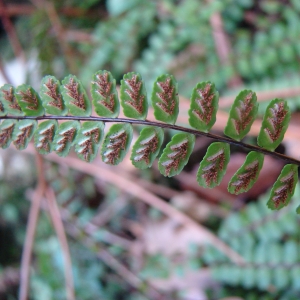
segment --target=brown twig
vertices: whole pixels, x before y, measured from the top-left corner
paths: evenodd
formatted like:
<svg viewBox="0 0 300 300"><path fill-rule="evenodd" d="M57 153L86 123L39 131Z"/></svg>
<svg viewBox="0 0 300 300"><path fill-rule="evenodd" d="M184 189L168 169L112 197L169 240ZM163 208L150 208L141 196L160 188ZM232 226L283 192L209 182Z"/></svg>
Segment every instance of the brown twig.
<svg viewBox="0 0 300 300"><path fill-rule="evenodd" d="M82 240L83 236L85 237L85 241L84 245L89 246L94 249L101 249L101 253L107 252L110 257L114 260L114 264L112 261L103 260L103 262L122 277L130 284L135 288L139 289L141 284L143 283L142 280L135 275L123 265L114 258L110 253L103 249L103 245L99 246L99 243L95 242L92 236L94 231L93 224L88 223L89 227L87 230L80 224L78 222L77 218L71 215L67 209L60 208L60 210L56 204L58 210L55 214L55 219L57 218L57 214L61 216L61 220L66 224L66 229L63 228L68 234L78 240ZM116 242L115 238L114 243L128 250L132 246L129 241L120 243ZM44 202L41 206L43 210L48 211L50 214L55 213L50 211L51 209L49 205L47 207ZM102 256L97 251L97 255L101 260ZM48 201L48 195L46 200ZM117 237L115 234L114 238ZM58 230L60 231L63 229ZM73 225L76 224L76 226ZM71 270L71 268L68 269Z"/></svg>
<svg viewBox="0 0 300 300"><path fill-rule="evenodd" d="M118 235L111 232L105 229L101 229L101 241L105 242L105 243L113 245L118 246L124 249L129 250L132 248L133 244L131 241ZM84 228L85 233L86 233L92 236L96 231L99 231L99 227L95 225L90 222L89 222L85 224L85 230Z"/></svg>
<svg viewBox="0 0 300 300"><path fill-rule="evenodd" d="M60 13L66 16L73 17L80 17L95 18L99 19L99 17L106 17L108 13L103 10L93 8L93 9L88 10L77 7L68 6L59 8L59 13ZM28 4L16 4L18 3L11 4L7 3L5 7L0 7L0 15L6 14L6 15L10 17L22 15L30 15L36 12L36 8L32 5Z"/></svg>
<svg viewBox="0 0 300 300"><path fill-rule="evenodd" d="M25 63L25 55L20 42L14 26L8 15L6 13L4 0L0 0L0 8L2 11L1 15L0 13L2 23L14 52L15 56L20 58L23 64Z"/></svg>
<svg viewBox="0 0 300 300"><path fill-rule="evenodd" d="M38 220L40 209L41 200L46 187L46 181L45 183L43 164L43 159L40 154L36 153L36 160L38 175L38 184L35 192L32 199L28 220L24 245L22 254L21 267L19 296L19 300L28 300L29 280L30 276L30 272L31 258L36 228Z"/></svg>
<svg viewBox="0 0 300 300"><path fill-rule="evenodd" d="M213 195L210 189L204 188L198 185L196 180L196 176L194 176L184 171L182 171L177 177L178 181L182 183L182 184L190 189L195 192L201 195L207 199L218 199L221 203L222 199L226 199L233 202L236 200L236 197L229 195L231 194L226 194L222 191L219 189L214 189Z"/></svg>
<svg viewBox="0 0 300 300"><path fill-rule="evenodd" d="M125 266L121 263L102 246L100 247L87 233L80 229L80 225L74 226L74 220L71 222L66 219L66 229L69 235L73 236L75 238L80 240L84 239L84 245L92 248L93 249L100 249L97 252L97 256L108 266L123 278L127 282L132 286L138 290L140 290L144 283L142 279L141 279L133 273ZM143 291L143 295L144 293L150 299L162 299L161 294L152 287L148 284L147 284L149 291ZM83 234L85 235L83 238Z"/></svg>
<svg viewBox="0 0 300 300"><path fill-rule="evenodd" d="M129 240L112 233L105 229L102 229L102 234L103 232L102 239L103 241L110 244L114 244L119 246L127 250L129 250L132 246L132 242ZM93 220L89 222L86 222L83 227L82 225L81 228L85 233L90 235L92 236L99 228L98 224L93 223ZM72 223L76 223L77 220L67 209L61 208L59 212L64 220L68 220L72 222Z"/></svg>
<svg viewBox="0 0 300 300"><path fill-rule="evenodd" d="M46 159L57 162L66 164L70 167L91 175L104 181L117 185L122 190L132 195L153 207L154 207L173 219L180 223L191 227L198 231L200 235L204 236L208 243L210 243L215 246L218 250L222 252L232 261L238 264L244 263L244 259L211 232L183 213L173 207L142 187L127 179L119 175L115 172L109 169L100 167L94 164L92 165L71 157L67 157L62 160L57 156L50 154Z"/></svg>
<svg viewBox="0 0 300 300"><path fill-rule="evenodd" d="M73 51L68 43L65 38L64 29L61 22L58 14L52 2L45 0L31 0L31 1L37 8L42 9L43 9L48 16L57 37L59 44L60 45L64 55L68 68L71 73L76 74L76 68L73 58L72 60L73 55Z"/></svg>
<svg viewBox="0 0 300 300"><path fill-rule="evenodd" d="M92 218L90 223L98 227L103 227L106 223L110 221L113 216L114 215L124 208L127 203L126 198L124 197L117 197L115 201L109 204L99 208L99 212Z"/></svg>
<svg viewBox="0 0 300 300"><path fill-rule="evenodd" d="M273 90L256 92L257 98L258 101L261 102L270 100L274 98L290 98L298 96L300 96L300 87L288 87L290 88L285 88L277 90ZM226 108L231 106L232 105L235 98L234 96L224 96L226 97L221 97L220 100L219 107L222 108Z"/></svg>
<svg viewBox="0 0 300 300"><path fill-rule="evenodd" d="M216 12L211 16L210 21L210 23L212 27L212 32L215 43L215 45L216 51L219 57L221 64L225 66L229 66L232 65L230 54L232 51L229 39L227 35L224 30L223 25L222 17L220 12ZM229 86L237 86L242 85L242 81L240 77L236 74L231 79L230 77Z"/></svg>
<svg viewBox="0 0 300 300"><path fill-rule="evenodd" d="M2 76L6 82L6 83L11 84L12 84L12 82L8 75L7 74L7 73L3 64L1 57L0 58L0 72Z"/></svg>
<svg viewBox="0 0 300 300"><path fill-rule="evenodd" d="M179 192L169 187L159 184L154 183L150 181L135 178L134 181L139 185L143 187L148 190L150 190L157 195L164 198L169 199L180 194Z"/></svg>
<svg viewBox="0 0 300 300"><path fill-rule="evenodd" d="M74 285L73 275L72 270L72 264L70 252L66 235L60 212L57 204L56 199L54 192L49 186L46 191L46 198L48 206L51 219L59 241L60 241L61 246L65 264L64 270L65 274L66 287L67 297L68 300L75 300Z"/></svg>

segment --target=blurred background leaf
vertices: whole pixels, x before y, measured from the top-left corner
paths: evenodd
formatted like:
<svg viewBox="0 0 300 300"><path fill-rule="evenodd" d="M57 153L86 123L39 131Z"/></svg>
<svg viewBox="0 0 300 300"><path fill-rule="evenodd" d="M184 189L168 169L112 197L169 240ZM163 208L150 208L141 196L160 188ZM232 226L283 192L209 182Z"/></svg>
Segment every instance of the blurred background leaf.
<svg viewBox="0 0 300 300"><path fill-rule="evenodd" d="M281 163L267 156L261 176L251 192L234 197L225 191L229 180L247 155L243 150L231 147L232 154L227 176L219 187L208 191L198 186L195 179L195 173L211 141L203 137L196 140L194 152L183 172L174 178L164 178L159 174L156 161L153 168L137 172L126 158L118 167L110 169L97 159L94 164L108 177L108 172L116 172L116 179L109 181L101 180L87 168L78 170L78 164L71 164L66 160L53 160L50 154L44 171L47 182L55 193L70 247L76 299L127 299L131 300L152 299L172 299L199 300L238 297L242 299L300 299L300 265L299 218L294 211L300 196L298 188L291 205L278 212L269 211L266 206L268 191L282 168ZM221 1L173 0L148 1L136 0L90 0L86 1L72 0L63 1L55 0L1 0L0 58L0 84L10 81L15 85L29 83L38 89L42 76L53 75L60 80L70 73L81 79L89 92L93 74L100 69L108 69L119 83L125 73L135 71L142 75L149 96L156 78L163 73L173 74L179 85L179 95L189 98L196 83L203 81L213 81L221 95L220 106L226 116L230 104L225 98L233 100L241 89L250 89L258 93L259 115L262 116L274 92L284 94L292 111L292 130L278 151L299 157L299 141L297 137L299 118L300 1L296 0L225 0ZM20 154L12 150L0 153L0 300L17 300L20 262L29 208L37 178L32 149ZM64 262L60 242L53 228L44 199L37 227L30 281L30 299L65 299ZM118 176L126 178L166 204L179 210L188 217L209 230L245 259L245 265L234 264L213 244L208 245L204 237L187 224L180 224L157 209L139 200L147 195L133 196L122 190ZM214 131L222 131L226 124L219 114ZM187 124L183 115L187 102L181 99L180 122ZM166 132L166 142L170 140L171 132ZM254 138L250 137L249 142L254 143Z"/></svg>

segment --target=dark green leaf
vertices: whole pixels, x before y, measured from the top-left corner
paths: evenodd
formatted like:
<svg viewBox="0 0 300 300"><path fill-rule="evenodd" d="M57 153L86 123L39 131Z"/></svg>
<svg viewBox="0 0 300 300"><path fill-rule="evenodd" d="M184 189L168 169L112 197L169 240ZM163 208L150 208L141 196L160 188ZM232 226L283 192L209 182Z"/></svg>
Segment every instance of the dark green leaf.
<svg viewBox="0 0 300 300"><path fill-rule="evenodd" d="M258 178L261 169L263 165L264 159L264 155L257 152L253 151L248 154L244 163L233 176L228 185L228 191L233 194L239 194L250 190Z"/></svg>
<svg viewBox="0 0 300 300"><path fill-rule="evenodd" d="M192 92L190 109L188 113L189 115L189 124L194 128L203 132L207 132L211 129L214 124L216 120L216 115L218 108L219 94L215 87L214 83L208 82L201 82L196 85Z"/></svg>
<svg viewBox="0 0 300 300"><path fill-rule="evenodd" d="M62 116L67 114L68 110L63 100L61 93L61 86L58 80L53 76L47 76L42 79L40 90L40 96L42 100L46 113L47 113L51 115L55 115Z"/></svg>
<svg viewBox="0 0 300 300"><path fill-rule="evenodd" d="M91 103L81 82L73 75L69 75L63 79L62 83L61 90L65 104L69 110L70 114L77 116L90 116L92 110Z"/></svg>
<svg viewBox="0 0 300 300"><path fill-rule="evenodd" d="M111 73L105 70L103 71L99 71L94 74L92 83L91 92L96 113L100 116L114 118L118 117L120 108L116 87L116 82Z"/></svg>
<svg viewBox="0 0 300 300"><path fill-rule="evenodd" d="M8 84L4 84L0 89L0 116L3 116L7 114L10 115L20 116L24 115L24 113L18 103L16 97L15 93L15 89L12 85Z"/></svg>
<svg viewBox="0 0 300 300"><path fill-rule="evenodd" d="M269 200L267 204L270 209L274 210L278 210L287 205L290 201L294 193L295 188L298 180L298 165L288 164L282 169L281 173L276 181L273 186L270 195Z"/></svg>
<svg viewBox="0 0 300 300"><path fill-rule="evenodd" d="M152 105L154 109L154 115L156 119L170 124L175 124L178 116L179 110L178 87L178 85L173 75L165 74L158 77L154 84L151 98L152 102Z"/></svg>
<svg viewBox="0 0 300 300"><path fill-rule="evenodd" d="M132 72L124 75L121 81L120 94L121 104L123 108L124 116L135 119L144 120L146 119L148 110L148 103L146 90L140 74Z"/></svg>
<svg viewBox="0 0 300 300"><path fill-rule="evenodd" d="M184 167L187 163L190 156L193 150L195 141L195 136L191 134L184 133L180 133L173 136L172 140L168 143L163 152L159 160L158 166L161 173L165 176L171 177L180 173Z"/></svg>
<svg viewBox="0 0 300 300"><path fill-rule="evenodd" d="M197 175L197 180L199 185L205 187L212 188L219 185L224 176L226 172L227 166L230 159L230 148L228 144L221 142L215 142L210 145L207 150L206 154L200 164Z"/></svg>
<svg viewBox="0 0 300 300"><path fill-rule="evenodd" d="M101 151L102 159L105 163L113 165L117 165L123 160L129 149L133 134L133 130L131 124L116 124L112 125L105 137L102 147Z"/></svg>
<svg viewBox="0 0 300 300"><path fill-rule="evenodd" d="M18 121L14 120L8 119L10 120L5 120L1 123L0 128L0 147L4 149L8 148L13 138L13 133L15 129L15 126L17 122Z"/></svg>
<svg viewBox="0 0 300 300"><path fill-rule="evenodd" d="M250 90L245 90L241 92L236 98L231 108L228 121L224 131L225 135L226 135L238 141L244 138L245 135L249 132L257 114L258 106L256 94Z"/></svg>
<svg viewBox="0 0 300 300"><path fill-rule="evenodd" d="M60 124L58 129L55 134L54 141L54 150L59 156L63 157L67 156L69 152L71 147L74 145L76 136L80 127L80 123L77 121L68 121Z"/></svg>
<svg viewBox="0 0 300 300"><path fill-rule="evenodd" d="M154 160L158 154L161 146L163 142L164 134L163 128L149 126L144 128L141 132L139 137L135 143L132 150L131 157L132 164L136 167L140 169L144 169L148 168L152 166Z"/></svg>
<svg viewBox="0 0 300 300"><path fill-rule="evenodd" d="M40 116L44 115L44 108L43 108L41 100L38 94L31 86L23 84L24 85L17 86L15 96L16 94L17 101L22 110L25 114L27 116Z"/></svg>
<svg viewBox="0 0 300 300"><path fill-rule="evenodd" d="M103 138L104 125L103 122L88 121L83 123L77 134L75 142L75 150L79 158L85 161L90 162L94 160L98 152L102 138Z"/></svg>
<svg viewBox="0 0 300 300"><path fill-rule="evenodd" d="M265 113L260 131L257 142L259 146L260 146L271 151L275 150L281 142L288 127L291 115L289 108L285 100L281 99L274 99L268 106Z"/></svg>
<svg viewBox="0 0 300 300"><path fill-rule="evenodd" d="M28 120L24 119L26 120L20 120L20 121L16 123L15 128L13 135L13 142L15 146L18 150L22 150L26 148L27 148L28 144L31 140L38 125L37 126L37 121L33 120Z"/></svg>
<svg viewBox="0 0 300 300"><path fill-rule="evenodd" d="M56 120L49 120L43 122L38 125L38 129L35 131L34 136L34 143L37 150L40 154L48 154L54 150L54 146L53 139L54 141L54 136L58 126L58 124Z"/></svg>

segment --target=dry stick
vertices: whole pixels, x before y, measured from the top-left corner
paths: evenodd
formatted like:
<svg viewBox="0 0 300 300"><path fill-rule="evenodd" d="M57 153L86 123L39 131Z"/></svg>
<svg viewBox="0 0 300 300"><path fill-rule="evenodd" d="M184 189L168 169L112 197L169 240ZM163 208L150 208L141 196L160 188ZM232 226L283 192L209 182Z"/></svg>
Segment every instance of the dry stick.
<svg viewBox="0 0 300 300"><path fill-rule="evenodd" d="M6 13L4 0L0 0L0 7L2 10L1 18L3 26L7 34L9 40L14 52L15 56L20 58L21 59L23 64L25 63L25 55L17 35L16 31L12 22Z"/></svg>
<svg viewBox="0 0 300 300"><path fill-rule="evenodd" d="M113 245L115 245L119 246L124 249L129 251L132 247L133 246L133 242L116 234L109 232L111 231L105 230L101 230L102 232L102 234L101 238L102 242ZM99 230L99 227L92 224L93 223L88 223L85 228L85 232L91 235L92 235Z"/></svg>
<svg viewBox="0 0 300 300"><path fill-rule="evenodd" d="M155 194L159 196L164 198L169 199L181 194L181 192L175 190L169 187L154 183L153 182L138 178L134 178L134 181L139 185L145 188L145 189L153 191Z"/></svg>
<svg viewBox="0 0 300 300"><path fill-rule="evenodd" d="M79 229L76 227L81 227L81 225L77 223L75 228L74 225L76 223L77 219L76 217L72 216L68 210L63 208L59 209L57 205L58 213L61 217L61 219L65 222L67 226L65 231L69 233L71 236L76 237L79 241L82 237L82 233L88 236L90 236L89 240L95 244L95 243L92 237L92 233L89 232L89 230L85 230L84 227L80 228L80 232L79 234ZM120 273L121 276L130 274L130 275L126 277L124 276L124 279L129 282L128 283L133 285L133 286L137 288L139 287L134 284L132 284L136 281L131 279L135 276L142 284L142 281L128 270L127 268L120 263L111 255L110 256L118 263L116 264L111 264L111 263L104 260L104 264L105 263L114 270L118 273ZM49 203L47 208L44 202L41 206L44 211L50 211ZM119 268L127 270L126 271L126 273L118 272ZM132 244L125 244L126 248L130 248ZM98 247L96 248L101 248L101 252L103 249L102 247ZM75 236L75 229L77 233ZM47 199L42 198L46 201ZM124 242L123 245L120 245L124 247ZM92 248L95 249L95 247Z"/></svg>
<svg viewBox="0 0 300 300"><path fill-rule="evenodd" d="M126 206L128 201L123 197L118 197L111 203L103 207L99 207L99 210L97 214L91 219L90 223L95 226L99 227L103 227L106 223L110 221L112 217L120 211Z"/></svg>
<svg viewBox="0 0 300 300"><path fill-rule="evenodd" d="M11 81L7 74L2 61L1 56L0 58L0 73L1 73L3 77L6 82L6 83L11 84L13 83Z"/></svg>
<svg viewBox="0 0 300 300"><path fill-rule="evenodd" d="M76 70L74 62L74 60L72 60L72 50L69 45L65 40L64 35L64 29L62 25L58 14L55 8L53 3L46 0L31 0L38 8L43 9L44 9L50 21L55 32L60 45L61 45L62 50L67 63L67 65L71 73L76 74Z"/></svg>
<svg viewBox="0 0 300 300"><path fill-rule="evenodd" d="M108 244L117 245L127 250L129 250L132 248L133 244L130 240L127 239L114 234L107 230L103 230L103 232L102 241L108 243ZM98 230L100 226L97 226L91 222L86 222L84 226L82 226L82 230L87 234L91 235L91 236ZM60 210L61 216L63 219L67 219L71 220L71 218L75 219L75 218L67 209L61 208Z"/></svg>
<svg viewBox="0 0 300 300"><path fill-rule="evenodd" d="M18 4L14 3L16 4L7 4L4 6L0 6L0 15L7 15L8 17L12 17L20 15L25 16L23 15L28 15L33 13L37 10L31 5L23 4Z"/></svg>
<svg viewBox="0 0 300 300"><path fill-rule="evenodd" d="M212 191L208 189L202 187L198 185L195 178L197 176L193 176L187 172L183 171L178 175L178 180L185 185L191 189L200 193L206 197L206 198L211 199L212 197ZM214 199L217 198L219 202L223 201L225 199L232 201L236 200L236 198L232 195L230 195L220 190L216 189L215 188L213 192L214 194Z"/></svg>
<svg viewBox="0 0 300 300"><path fill-rule="evenodd" d="M194 228L198 231L200 235L204 236L208 242L215 246L218 250L222 252L233 262L237 264L243 264L245 261L238 253L233 250L211 232L183 213L173 207L142 187L127 179L118 175L117 173L108 169L105 169L93 164L93 165L79 160L75 158L67 157L63 159L53 154L48 154L47 159L59 163L66 164L70 167L91 175L104 181L118 186L122 190L136 197L151 206L154 207L162 212L166 215L182 224L184 224Z"/></svg>
<svg viewBox="0 0 300 300"><path fill-rule="evenodd" d="M220 13L221 12L216 12L211 16L210 21L210 23L212 27L212 32L215 44L216 51L219 57L221 64L225 66L229 66L233 64L230 58L230 53L232 53L231 46L228 38L224 30L223 25L222 17ZM237 86L242 85L242 81L240 77L236 74L230 80L229 85Z"/></svg>
<svg viewBox="0 0 300 300"><path fill-rule="evenodd" d="M69 220L67 218L63 220L66 222L66 231L77 240L82 239L83 234L88 235L84 237L85 242L84 245L89 246L94 249L96 248L100 250L96 252L96 253L99 258L108 266L132 286L138 290L140 290L144 282L137 276L133 273L125 266L121 263L112 255L106 250L102 247L96 246L97 244L84 230L80 229L80 225L74 226L74 219ZM150 286L152 296L148 299L160 299L160 293ZM146 293L150 295L150 292Z"/></svg>
<svg viewBox="0 0 300 300"><path fill-rule="evenodd" d="M274 98L292 98L298 96L300 96L300 87L288 87L290 88L285 88L278 90L274 89L276 90L262 91L256 92L258 102L261 102L270 100ZM228 96L224 97L220 97L220 101L219 106L221 108L226 108L231 106L235 98L235 97L231 96Z"/></svg>
<svg viewBox="0 0 300 300"><path fill-rule="evenodd" d="M58 238L60 242L64 259L65 265L64 269L65 275L66 286L67 298L69 300L75 300L74 285L71 257L67 239L65 232L64 226L61 218L59 209L57 204L55 195L52 188L48 187L46 191L46 197L48 205L50 216L55 230Z"/></svg>
<svg viewBox="0 0 300 300"><path fill-rule="evenodd" d="M107 17L107 13L103 10L99 9L90 9L88 10L77 7L67 6L59 8L59 13L60 13L66 16L75 17L83 17L95 18L99 19L100 18ZM21 16L34 14L36 12L36 8L32 5L28 4L19 4L15 3L13 4L9 4L7 3L5 7L0 7L0 15L5 14L10 17L18 16L21 15Z"/></svg>
<svg viewBox="0 0 300 300"><path fill-rule="evenodd" d="M300 96L300 88L299 86L297 87L291 87L279 89L263 91L256 91L257 99L258 102L262 102L271 100L275 98L291 98L295 97ZM230 107L233 103L235 99L236 96L223 96L219 98L219 108L226 108ZM180 99L179 104L180 102L181 109L185 109L187 111L190 107L190 99L186 98L187 97L180 96L179 99Z"/></svg>
<svg viewBox="0 0 300 300"><path fill-rule="evenodd" d="M34 194L31 205L29 214L25 240L24 246L23 248L20 272L20 281L19 300L27 300L28 298L29 283L30 273L31 257L35 235L36 228L40 210L40 206L43 194L45 190L46 186L44 177L43 160L42 156L38 152L36 155L36 159L38 175L38 185Z"/></svg>

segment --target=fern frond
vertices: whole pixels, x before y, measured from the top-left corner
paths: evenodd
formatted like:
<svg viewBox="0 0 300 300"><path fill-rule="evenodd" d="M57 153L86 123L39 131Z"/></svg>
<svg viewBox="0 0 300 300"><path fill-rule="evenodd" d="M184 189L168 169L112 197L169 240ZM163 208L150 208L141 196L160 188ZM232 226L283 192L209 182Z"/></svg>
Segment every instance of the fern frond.
<svg viewBox="0 0 300 300"><path fill-rule="evenodd" d="M33 120L20 120L16 125L15 127L13 139L13 143L18 150L22 150L25 149L32 138L37 127L37 121Z"/></svg>
<svg viewBox="0 0 300 300"><path fill-rule="evenodd" d="M230 181L228 185L228 191L231 193L235 194L239 194L243 192L247 192L254 184L258 178L261 169L263 165L264 159L264 155L253 151L248 154L244 163L234 175Z"/></svg>
<svg viewBox="0 0 300 300"><path fill-rule="evenodd" d="M89 122L84 122L79 130L77 128L77 134L75 142L75 150L79 158L85 161L90 162L94 160L98 152L103 135L104 126L103 122L93 122L87 121Z"/></svg>
<svg viewBox="0 0 300 300"><path fill-rule="evenodd" d="M173 136L172 140L169 142L164 150L162 155L159 160L159 169L161 173L165 176L170 177L180 173L185 165L186 165L194 147L195 140L195 136L190 134L180 133Z"/></svg>
<svg viewBox="0 0 300 300"><path fill-rule="evenodd" d="M61 86L59 81L53 76L48 76L44 77L41 83L40 92L40 96L43 102L43 105L45 109L46 113L54 115L66 115L67 113L67 108L62 98L61 91Z"/></svg>
<svg viewBox="0 0 300 300"><path fill-rule="evenodd" d="M167 74L159 76L154 84L151 99L154 110L154 114L156 119L170 124L175 124L179 111L178 88L177 83L172 75Z"/></svg>
<svg viewBox="0 0 300 300"><path fill-rule="evenodd" d="M43 122L39 124L38 128L35 133L34 136L35 147L40 154L48 154L54 150L54 144L53 142L55 133L57 130L58 124L56 120L49 120Z"/></svg>
<svg viewBox="0 0 300 300"><path fill-rule="evenodd" d="M154 161L158 154L162 144L163 143L164 133L162 129L158 127L145 127L141 132L139 137L135 143L132 150L131 158L132 164L136 167L140 169L145 169L151 167Z"/></svg>
<svg viewBox="0 0 300 300"><path fill-rule="evenodd" d="M20 116L24 115L24 113L21 108L17 101L15 92L15 88L12 85L8 84L4 84L0 89L0 115L4 116L5 114Z"/></svg>
<svg viewBox="0 0 300 300"><path fill-rule="evenodd" d="M269 150L274 151L282 141L285 133L288 127L291 115L290 111L285 100L281 99L274 99L269 105L266 110L263 121L262 125L257 141L258 145Z"/></svg>
<svg viewBox="0 0 300 300"><path fill-rule="evenodd" d="M283 169L277 180L274 184L271 191L269 200L267 204L269 208L277 210L287 205L289 202L294 193L295 188L298 180L298 167L294 165L288 164Z"/></svg>
<svg viewBox="0 0 300 300"><path fill-rule="evenodd" d="M16 122L15 120L5 120L1 123L0 128L0 147L4 149L9 147L13 137L13 132L15 128Z"/></svg>
<svg viewBox="0 0 300 300"><path fill-rule="evenodd" d="M94 74L93 78L91 91L93 99L93 105L94 103L96 113L100 116L110 117L115 118L118 116L120 108L119 102L116 89L116 82L111 73L107 71L99 71Z"/></svg>
<svg viewBox="0 0 300 300"><path fill-rule="evenodd" d="M62 81L62 85L61 89L64 101L71 114L77 116L90 116L91 112L91 104L83 87L79 80L75 76L71 75L69 75Z"/></svg>
<svg viewBox="0 0 300 300"><path fill-rule="evenodd" d="M75 144L75 140L77 135L80 128L80 123L77 121L66 121L68 122L61 123L55 135L54 142L55 147L54 149L57 154L62 157L63 157L67 156L69 152L71 147Z"/></svg>
<svg viewBox="0 0 300 300"><path fill-rule="evenodd" d="M41 101L40 97L38 94L31 86L23 84L23 85L17 87L16 89L16 93L15 95L19 105L26 116L42 116L44 113L44 108Z"/></svg>
<svg viewBox="0 0 300 300"><path fill-rule="evenodd" d="M263 163L264 155L268 155L285 160L289 164L285 166L279 178L273 187L268 205L272 209L279 209L287 204L293 194L297 180L297 168L300 164L299 160L274 152L276 148L282 140L287 129L290 118L289 108L283 99L274 99L267 108L258 139L259 147L239 142L249 131L256 115L258 105L255 93L250 90L245 90L239 93L231 109L230 116L224 132L228 137L220 136L208 132L216 121L219 95L213 83L207 81L198 83L192 93L189 114L189 124L196 129L187 128L175 125L179 110L177 83L172 75L167 74L159 76L154 84L151 98L156 119L165 123L146 120L148 109L147 93L140 74L132 72L125 74L121 83L120 99L124 114L131 119L117 118L120 107L115 81L109 71L99 71L94 74L91 89L93 101L90 101L80 81L73 75L66 76L61 85L54 76L46 76L42 81L39 95L31 86L23 85L16 88L7 84L0 88L0 117L3 121L0 125L0 147L7 148L12 142L18 150L25 149L33 136L36 149L40 154L47 154L54 150L61 157L67 156L71 148L75 145L75 151L80 159L90 162L96 158L104 135L105 123L111 122L120 123L112 125L106 134L101 149L102 160L107 164L116 165L122 161L129 150L133 135L132 124L145 125L133 147L131 154L132 165L143 170L152 165L160 150L164 136L164 129L170 129L182 132L174 135L163 151L158 162L158 168L163 175L170 177L179 174L187 163L193 150L196 136L205 136L218 141L210 145L205 156L200 164L197 176L198 185L211 188L219 185L225 173L230 157L229 143L251 150L242 167L238 170L229 183L228 190L235 194L248 191L256 180ZM92 104L94 104L96 113L102 117L90 116L92 112Z"/></svg>
<svg viewBox="0 0 300 300"><path fill-rule="evenodd" d="M213 83L209 82L203 82L197 84L192 93L189 114L189 124L194 128L206 132L208 132L214 124L216 120L216 115L218 108L219 94L215 87Z"/></svg>
<svg viewBox="0 0 300 300"><path fill-rule="evenodd" d="M252 125L255 119L257 113L258 107L257 98L255 93L249 90L244 90L237 96L232 106L229 114L229 118L226 126L224 132L228 136L239 141L244 138L245 135L249 132Z"/></svg>
<svg viewBox="0 0 300 300"><path fill-rule="evenodd" d="M121 87L120 94L121 102L123 109L124 115L130 118L145 120L148 112L148 106L147 95L145 87L140 74L132 72L124 75L123 80L121 80Z"/></svg>
<svg viewBox="0 0 300 300"><path fill-rule="evenodd" d="M229 162L230 156L230 149L228 144L224 143L214 142L216 143L211 144L207 150L207 152L200 164L197 175L197 180L200 186L212 188L219 185L226 172L226 169Z"/></svg>
<svg viewBox="0 0 300 300"><path fill-rule="evenodd" d="M130 144L132 139L133 131L131 124L114 124L110 129L106 135L104 141L101 151L103 161L108 164L115 165L119 164L124 158L129 149Z"/></svg>

